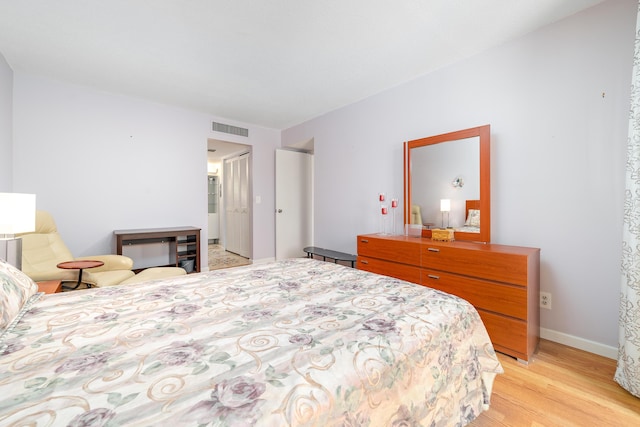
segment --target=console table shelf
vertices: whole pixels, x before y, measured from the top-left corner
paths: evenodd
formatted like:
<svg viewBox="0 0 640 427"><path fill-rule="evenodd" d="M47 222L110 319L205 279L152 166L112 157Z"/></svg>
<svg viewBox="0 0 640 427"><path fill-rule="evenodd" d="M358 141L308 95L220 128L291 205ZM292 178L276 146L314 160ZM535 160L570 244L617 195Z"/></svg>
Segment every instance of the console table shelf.
<svg viewBox="0 0 640 427"><path fill-rule="evenodd" d="M185 262L189 261L193 261L193 272L201 272L200 251L200 228L187 226L183 227L153 228L143 229L115 230L114 234L116 238L116 250L119 255L123 255L123 246L143 245L157 243L168 243L172 245L175 263L170 266L182 267Z"/></svg>

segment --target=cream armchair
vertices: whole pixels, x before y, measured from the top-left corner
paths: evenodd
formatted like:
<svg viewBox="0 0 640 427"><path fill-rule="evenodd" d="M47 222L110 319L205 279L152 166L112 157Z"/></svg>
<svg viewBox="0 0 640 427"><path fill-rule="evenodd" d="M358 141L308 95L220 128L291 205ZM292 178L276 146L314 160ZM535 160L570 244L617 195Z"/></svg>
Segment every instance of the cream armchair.
<svg viewBox="0 0 640 427"><path fill-rule="evenodd" d="M423 223L422 215L421 213L421 209L419 205L412 205L411 208L410 224L418 224L422 225Z"/></svg>
<svg viewBox="0 0 640 427"><path fill-rule="evenodd" d="M58 280L77 283L78 270L70 270L60 269L55 266L65 261L88 259L101 261L105 264L100 267L83 270L82 282L90 286L102 287L116 285L134 276L132 258L120 255L103 255L74 258L58 233L54 218L46 211L36 211L36 232L20 234L22 241L22 271L35 281Z"/></svg>

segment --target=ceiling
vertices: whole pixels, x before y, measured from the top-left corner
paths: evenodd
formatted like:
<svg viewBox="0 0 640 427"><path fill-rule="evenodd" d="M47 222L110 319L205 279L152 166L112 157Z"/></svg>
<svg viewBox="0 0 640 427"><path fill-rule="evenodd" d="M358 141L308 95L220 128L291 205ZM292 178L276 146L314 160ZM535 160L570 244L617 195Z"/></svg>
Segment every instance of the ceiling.
<svg viewBox="0 0 640 427"><path fill-rule="evenodd" d="M208 151L207 156L208 162L220 162L224 159L230 157L239 155L250 151L251 150L250 146L242 144L232 143L220 140L209 138L207 142Z"/></svg>
<svg viewBox="0 0 640 427"><path fill-rule="evenodd" d="M18 1L2 0L0 4L0 51L14 71L40 75L101 90L184 107L230 120L277 129L283 129L365 98L512 39L599 3L604 0L323 0L22 0Z"/></svg>

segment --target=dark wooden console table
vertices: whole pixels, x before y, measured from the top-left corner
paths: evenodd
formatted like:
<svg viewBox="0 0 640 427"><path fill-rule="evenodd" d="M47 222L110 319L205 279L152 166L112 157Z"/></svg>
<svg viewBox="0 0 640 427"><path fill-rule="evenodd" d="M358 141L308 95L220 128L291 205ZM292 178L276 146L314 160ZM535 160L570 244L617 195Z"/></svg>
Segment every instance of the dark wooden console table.
<svg viewBox="0 0 640 427"><path fill-rule="evenodd" d="M175 263L170 266L183 267L190 261L193 261L193 269L191 272L201 272L200 253L200 228L187 226L182 227L155 228L143 229L115 230L114 234L116 238L116 250L118 255L122 255L123 246L140 245L154 243L162 243L167 242L175 246Z"/></svg>

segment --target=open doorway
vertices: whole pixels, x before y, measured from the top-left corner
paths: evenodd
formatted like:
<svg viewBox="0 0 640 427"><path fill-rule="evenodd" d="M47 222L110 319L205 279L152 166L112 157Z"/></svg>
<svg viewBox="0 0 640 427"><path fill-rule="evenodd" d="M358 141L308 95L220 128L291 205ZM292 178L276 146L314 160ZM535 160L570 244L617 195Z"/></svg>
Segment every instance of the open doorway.
<svg viewBox="0 0 640 427"><path fill-rule="evenodd" d="M207 187L208 209L208 240L209 270L251 264L252 231L251 180L252 169L251 164L251 146L214 139L208 139L207 143L208 183Z"/></svg>

